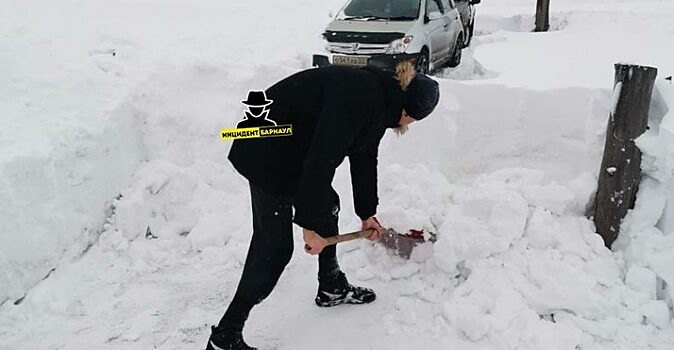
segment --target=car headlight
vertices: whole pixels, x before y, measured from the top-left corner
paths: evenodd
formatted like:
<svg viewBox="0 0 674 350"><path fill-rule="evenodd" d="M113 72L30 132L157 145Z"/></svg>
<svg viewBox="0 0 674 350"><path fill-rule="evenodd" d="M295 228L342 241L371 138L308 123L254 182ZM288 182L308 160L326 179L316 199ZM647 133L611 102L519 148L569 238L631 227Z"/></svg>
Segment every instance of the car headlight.
<svg viewBox="0 0 674 350"><path fill-rule="evenodd" d="M393 54L404 53L412 42L413 40L413 36L405 36L405 37L392 41L386 49L385 53L389 54Z"/></svg>

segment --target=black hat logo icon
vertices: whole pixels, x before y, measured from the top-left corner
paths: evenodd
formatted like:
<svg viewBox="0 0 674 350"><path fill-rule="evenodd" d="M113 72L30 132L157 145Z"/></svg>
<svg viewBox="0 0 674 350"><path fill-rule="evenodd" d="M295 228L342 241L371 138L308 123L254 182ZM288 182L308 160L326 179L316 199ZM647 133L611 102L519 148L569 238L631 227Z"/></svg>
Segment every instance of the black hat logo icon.
<svg viewBox="0 0 674 350"><path fill-rule="evenodd" d="M267 99L265 91L259 90L252 90L248 92L247 99L240 102L248 107L248 111L245 111L246 118L237 123L237 128L249 128L253 127L276 126L276 122L268 118L269 111L268 106L274 102L271 100Z"/></svg>
<svg viewBox="0 0 674 350"><path fill-rule="evenodd" d="M248 92L247 100L240 101L242 104L253 107L262 107L270 105L274 100L268 100L266 96L265 91L258 91L252 90Z"/></svg>

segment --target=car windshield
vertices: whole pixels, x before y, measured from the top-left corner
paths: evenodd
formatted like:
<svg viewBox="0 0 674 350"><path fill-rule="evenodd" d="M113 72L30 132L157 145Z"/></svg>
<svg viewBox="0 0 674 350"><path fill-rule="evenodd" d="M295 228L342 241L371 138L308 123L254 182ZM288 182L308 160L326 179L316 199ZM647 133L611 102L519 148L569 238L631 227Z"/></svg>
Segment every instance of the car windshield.
<svg viewBox="0 0 674 350"><path fill-rule="evenodd" d="M418 19L420 7L420 0L351 0L341 14L340 19L345 20L413 20Z"/></svg>

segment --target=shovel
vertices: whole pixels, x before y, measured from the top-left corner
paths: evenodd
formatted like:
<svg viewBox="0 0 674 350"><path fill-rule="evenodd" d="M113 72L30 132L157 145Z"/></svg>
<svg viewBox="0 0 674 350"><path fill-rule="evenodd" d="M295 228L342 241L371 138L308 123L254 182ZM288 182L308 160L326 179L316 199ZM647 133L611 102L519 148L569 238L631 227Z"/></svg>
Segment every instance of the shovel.
<svg viewBox="0 0 674 350"><path fill-rule="evenodd" d="M336 244L350 241L362 238L369 238L374 232L373 228L372 229L364 230L352 232L351 233L341 234L334 236L324 238L327 242L327 246L336 245ZM305 244L305 249L310 250L311 248L310 246Z"/></svg>
<svg viewBox="0 0 674 350"><path fill-rule="evenodd" d="M409 259L412 249L417 245L426 242L423 230L416 230L412 229L403 235L390 228L383 229L381 239L378 241L397 255L406 259ZM328 246L363 238L369 238L375 231L369 228L368 230L357 231L325 238ZM436 235L430 232L430 239L427 241L435 242ZM305 249L310 249L309 245L305 245Z"/></svg>

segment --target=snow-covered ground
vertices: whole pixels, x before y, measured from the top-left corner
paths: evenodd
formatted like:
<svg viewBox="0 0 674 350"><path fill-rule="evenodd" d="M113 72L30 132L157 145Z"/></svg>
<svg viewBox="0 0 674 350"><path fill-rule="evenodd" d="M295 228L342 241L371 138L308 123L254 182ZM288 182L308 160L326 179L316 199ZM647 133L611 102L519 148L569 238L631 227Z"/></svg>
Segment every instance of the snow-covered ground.
<svg viewBox="0 0 674 350"><path fill-rule="evenodd" d="M674 341L672 300L674 288L674 182L670 179L674 162L674 87L662 79L674 72L674 4L670 1L610 1L552 0L552 32L531 33L535 0L486 0L477 7L476 36L460 67L437 72L442 88L441 104L433 115L401 138L388 134L381 147L379 219L397 229L424 228L439 233L437 244L419 247L409 262L390 255L382 246L361 241L339 247L340 261L352 282L374 287L380 298L371 305L320 309L314 306L316 261L302 252L301 236L296 232L296 253L271 297L254 310L245 333L250 343L264 349L647 349L670 349ZM0 132L0 272L0 349L192 349L204 346L209 324L217 323L237 284L251 231L247 185L226 160L229 144L218 139L218 131L242 118L241 100L249 89L260 89L306 66L330 11L342 1L226 2L211 0L113 0L48 2L0 0ZM611 103L614 63L624 61L657 66L660 70L651 116L651 131L638 141L645 152L646 174L635 210L629 214L613 253L605 248L584 213L594 191ZM348 171L339 169L335 183L344 201L340 225L344 232L358 227L350 199Z"/></svg>

